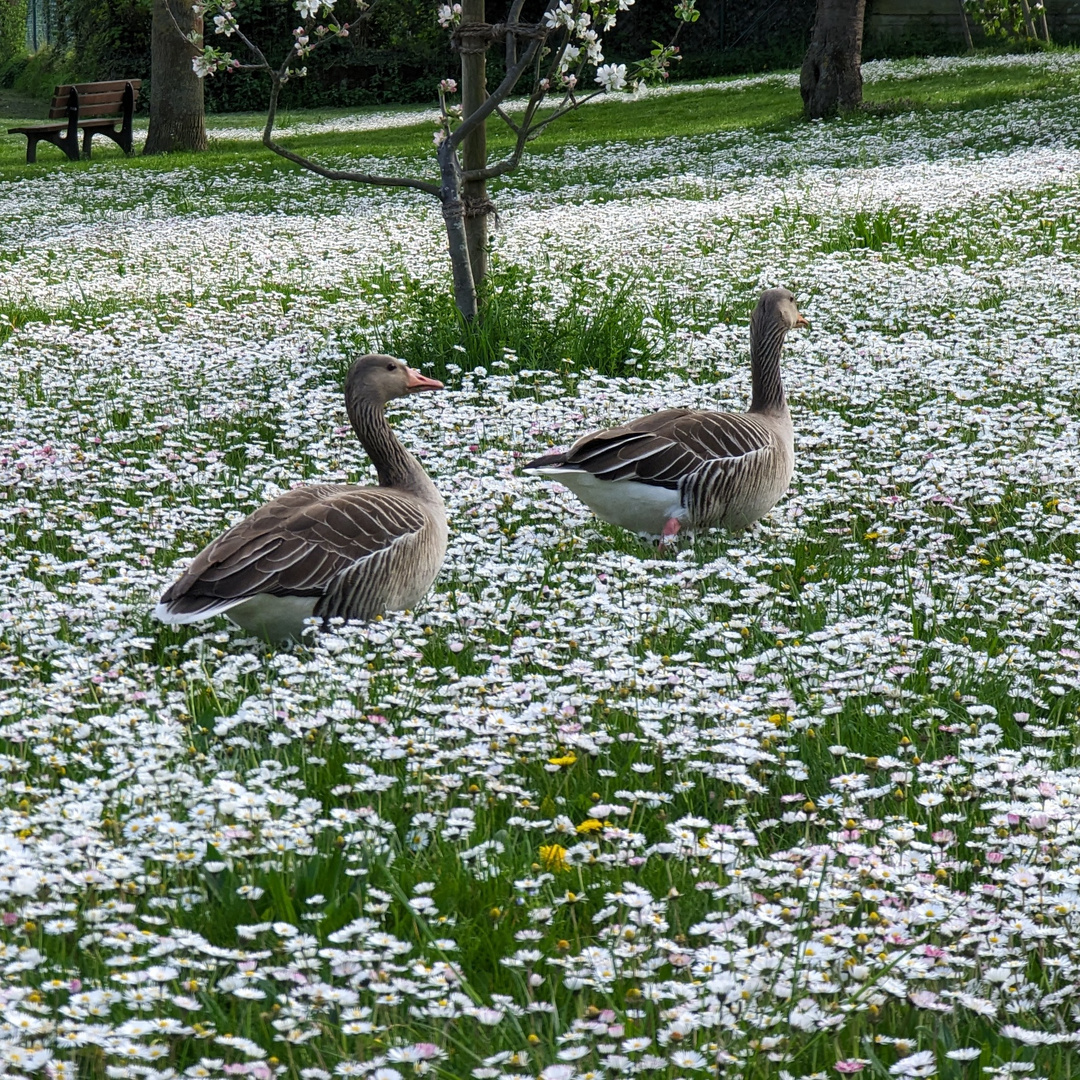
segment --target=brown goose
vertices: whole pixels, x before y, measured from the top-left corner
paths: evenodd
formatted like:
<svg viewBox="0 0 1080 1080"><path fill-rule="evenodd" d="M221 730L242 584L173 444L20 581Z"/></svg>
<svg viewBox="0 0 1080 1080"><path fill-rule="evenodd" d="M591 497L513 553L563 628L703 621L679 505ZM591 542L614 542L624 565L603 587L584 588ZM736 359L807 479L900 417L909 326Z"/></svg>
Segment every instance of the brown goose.
<svg viewBox="0 0 1080 1080"><path fill-rule="evenodd" d="M272 640L299 639L307 617L368 620L386 611L411 608L424 597L443 563L448 535L444 500L418 461L403 448L385 418L385 405L393 399L444 386L389 355L367 355L352 364L345 381L346 408L355 433L377 469L379 486L316 484L295 488L270 501L213 541L163 595L153 614L161 621L182 625L223 613L240 626Z"/></svg>
<svg viewBox="0 0 1080 1080"><path fill-rule="evenodd" d="M750 320L750 347L752 374L752 401L748 413L725 413L684 409L667 409L618 427L593 432L580 438L567 452L546 455L524 465L525 471L555 479L575 493L601 519L638 533L672 539L684 525L691 530L717 526L736 531L747 527L767 513L789 488L794 466L794 432L780 376L780 358L785 335L791 328L808 326L788 289L776 288L762 293Z"/></svg>

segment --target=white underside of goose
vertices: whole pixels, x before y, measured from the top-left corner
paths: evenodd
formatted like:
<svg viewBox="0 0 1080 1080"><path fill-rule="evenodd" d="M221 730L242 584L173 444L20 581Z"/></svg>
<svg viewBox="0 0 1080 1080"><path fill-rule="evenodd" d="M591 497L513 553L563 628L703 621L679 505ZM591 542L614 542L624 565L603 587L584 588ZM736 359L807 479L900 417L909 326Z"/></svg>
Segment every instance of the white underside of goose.
<svg viewBox="0 0 1080 1080"><path fill-rule="evenodd" d="M570 490L602 520L637 533L652 536L660 536L670 518L684 522L686 515L678 490L631 480L604 480L587 471L562 467L540 467L526 471L555 480Z"/></svg>
<svg viewBox="0 0 1080 1080"><path fill-rule="evenodd" d="M272 640L301 639L305 619L313 617L319 596L276 596L265 592L248 598L226 603L212 609L178 615L170 611L166 605L159 603L154 610L153 616L162 622L175 625L195 623L223 614L243 629Z"/></svg>
<svg viewBox="0 0 1080 1080"><path fill-rule="evenodd" d="M310 596L278 596L262 593L240 603L225 612L229 619L244 629L271 640L293 639L300 640L305 627L304 620L312 617L319 598Z"/></svg>

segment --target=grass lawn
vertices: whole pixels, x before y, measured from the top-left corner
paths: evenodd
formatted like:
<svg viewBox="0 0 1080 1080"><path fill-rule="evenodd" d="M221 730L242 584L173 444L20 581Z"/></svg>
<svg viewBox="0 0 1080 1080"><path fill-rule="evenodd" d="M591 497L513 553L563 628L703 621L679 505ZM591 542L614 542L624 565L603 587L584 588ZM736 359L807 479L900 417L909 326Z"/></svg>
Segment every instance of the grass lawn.
<svg viewBox="0 0 1080 1080"><path fill-rule="evenodd" d="M630 1076L807 1080L844 1075L1058 1080L1078 1072L1075 1005L1080 947L1080 628L1080 411L1080 62L1062 54L867 65L867 111L831 124L802 125L790 74L586 109L550 131L516 177L498 188L489 328L463 340L452 317L438 207L427 198L326 183L263 152L256 118L215 117L207 155L128 160L104 146L91 162L22 164L24 140L0 136L0 536L0 999L0 1058L12 1076L151 1078L249 1076L569 1080ZM299 482L374 478L344 419L340 380L351 358L374 347L399 353L448 385L392 410L391 422L446 495L452 531L446 567L421 607L275 651L220 621L172 630L150 620L154 600L204 543L265 500ZM746 408L748 317L759 291L787 285L813 329L789 335L782 369L797 429L794 487L765 520L745 535L702 534L667 552L596 520L561 486L518 475L521 462L584 432L663 407ZM431 127L403 112L284 116L290 142L333 162L429 169Z"/></svg>
<svg viewBox="0 0 1080 1080"><path fill-rule="evenodd" d="M584 148L625 140L637 142L674 136L706 136L719 131L759 130L800 132L802 107L795 74L715 81L715 90L687 95L677 83L661 96L638 101L619 101L582 109L549 128L535 145L540 152L566 147ZM1052 55L1068 64L1003 65L999 57L986 57L960 69L911 74L903 63L881 62L867 65L868 77L864 98L872 112L922 110L947 112L996 106L1032 99L1053 100L1076 93L1077 74L1068 52ZM280 114L278 128L288 130L294 122L331 128L289 140L287 144L312 155L423 159L431 170L430 121L408 125L407 119L431 111L414 108L335 110ZM134 159L129 165L161 170L191 165L210 173L225 165L267 163L287 171L296 167L249 143L260 134L265 117L260 114L226 114L207 118L212 145L209 153ZM93 168L89 163L67 163L59 151L43 143L37 166L25 166L25 137L0 135L0 178L11 179L56 167ZM397 123L364 132L361 138L352 129L334 130L334 121L366 116L385 118ZM29 100L4 92L0 107L14 124L40 119L42 107L20 118L16 106L29 107ZM509 130L493 123L489 140L492 155L507 151L514 143ZM120 149L104 139L94 149L95 159L120 158ZM245 139L228 137L245 128Z"/></svg>

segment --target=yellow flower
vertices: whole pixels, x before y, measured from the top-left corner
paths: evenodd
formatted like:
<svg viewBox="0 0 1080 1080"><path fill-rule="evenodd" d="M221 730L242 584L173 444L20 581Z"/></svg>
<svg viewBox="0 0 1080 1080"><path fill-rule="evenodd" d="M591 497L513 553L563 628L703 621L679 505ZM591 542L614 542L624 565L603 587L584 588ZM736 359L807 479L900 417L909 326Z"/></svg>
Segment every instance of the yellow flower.
<svg viewBox="0 0 1080 1080"><path fill-rule="evenodd" d="M573 751L563 756L549 759L550 764L562 767L568 767L574 764L577 759Z"/></svg>
<svg viewBox="0 0 1080 1080"><path fill-rule="evenodd" d="M602 822L594 818L589 818L578 825L576 828L577 833L587 834L601 830L605 826Z"/></svg>
<svg viewBox="0 0 1080 1080"><path fill-rule="evenodd" d="M555 872L561 872L567 869L566 857L567 849L557 844L540 846L539 852L540 860L546 869Z"/></svg>

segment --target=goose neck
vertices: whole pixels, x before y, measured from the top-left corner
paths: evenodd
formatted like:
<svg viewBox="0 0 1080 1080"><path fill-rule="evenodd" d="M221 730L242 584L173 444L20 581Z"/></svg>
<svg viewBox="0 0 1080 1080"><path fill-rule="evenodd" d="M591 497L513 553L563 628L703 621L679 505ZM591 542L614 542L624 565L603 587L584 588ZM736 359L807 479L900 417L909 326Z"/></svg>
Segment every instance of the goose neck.
<svg viewBox="0 0 1080 1080"><path fill-rule="evenodd" d="M368 401L350 399L347 403L347 409L353 429L376 469L380 486L387 487L409 487L415 479L415 474L422 470L418 463L401 444L388 423L385 413L385 406Z"/></svg>
<svg viewBox="0 0 1080 1080"><path fill-rule="evenodd" d="M751 323L750 345L752 386L751 412L780 412L786 407L786 400L780 370L780 361L787 328L780 320L761 317L755 317Z"/></svg>

